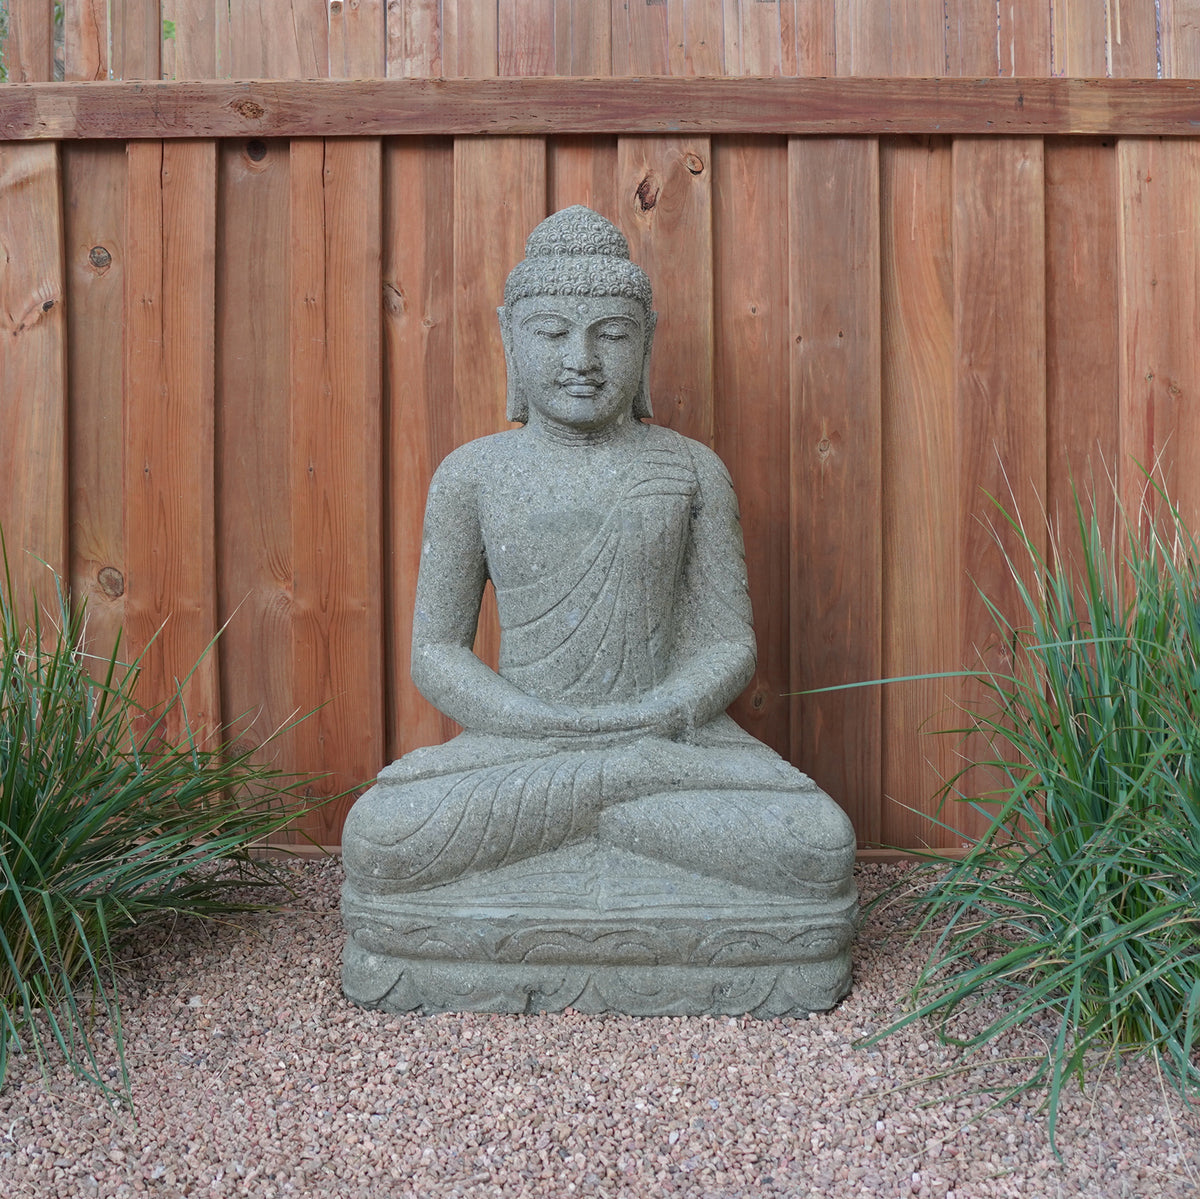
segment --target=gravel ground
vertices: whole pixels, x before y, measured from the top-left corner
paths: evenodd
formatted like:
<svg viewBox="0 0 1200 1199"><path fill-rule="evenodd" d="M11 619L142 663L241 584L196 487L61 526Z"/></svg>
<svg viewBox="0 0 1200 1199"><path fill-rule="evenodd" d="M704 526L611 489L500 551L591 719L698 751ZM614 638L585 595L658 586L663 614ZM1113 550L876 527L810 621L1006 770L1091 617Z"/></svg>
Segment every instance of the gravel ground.
<svg viewBox="0 0 1200 1199"><path fill-rule="evenodd" d="M1140 1063L1065 1095L1059 1125L1061 1163L1049 1151L1045 1118L1029 1100L994 1109L974 1090L1013 1069L1005 1057L1039 1048L1034 1032L1007 1042L972 1070L944 1073L956 1059L916 1026L868 1051L852 1042L896 1016L918 961L893 908L872 917L860 939L854 991L835 1011L802 1020L592 1017L580 1015L395 1017L352 1008L340 994L339 865L329 861L288 866L298 888L289 913L245 919L238 927L178 930L169 945L149 948L134 966L123 1001L137 1118L108 1108L98 1092L55 1065L45 1083L33 1061L16 1061L0 1101L0 1192L15 1197L154 1196L566 1196L931 1196L959 1199L1017 1196L1154 1196L1158 1199L1200 1195L1200 1115L1163 1088L1152 1064ZM904 867L861 867L863 895L873 894Z"/></svg>

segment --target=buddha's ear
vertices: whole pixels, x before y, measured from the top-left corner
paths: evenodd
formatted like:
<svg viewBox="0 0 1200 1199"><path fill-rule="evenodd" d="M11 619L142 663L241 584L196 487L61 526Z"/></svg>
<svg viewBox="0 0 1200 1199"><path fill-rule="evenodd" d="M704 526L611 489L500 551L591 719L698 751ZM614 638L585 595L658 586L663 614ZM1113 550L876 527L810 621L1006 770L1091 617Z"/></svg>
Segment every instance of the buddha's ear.
<svg viewBox="0 0 1200 1199"><path fill-rule="evenodd" d="M644 340L645 346L640 387L633 401L632 413L633 419L649 419L653 416L650 397L650 366L652 346L657 322L657 312L649 312L647 320Z"/></svg>
<svg viewBox="0 0 1200 1199"><path fill-rule="evenodd" d="M506 308L502 306L497 309L502 343L504 350L506 366L506 419L513 422L527 423L528 419L528 404L520 392L514 366L511 326Z"/></svg>

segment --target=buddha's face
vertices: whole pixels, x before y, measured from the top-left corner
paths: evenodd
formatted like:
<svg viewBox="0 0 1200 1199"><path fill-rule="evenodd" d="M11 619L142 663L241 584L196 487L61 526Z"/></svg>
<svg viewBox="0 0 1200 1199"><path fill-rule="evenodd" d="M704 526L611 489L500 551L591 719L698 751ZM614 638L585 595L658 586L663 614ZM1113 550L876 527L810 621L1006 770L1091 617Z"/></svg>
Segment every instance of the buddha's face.
<svg viewBox="0 0 1200 1199"><path fill-rule="evenodd" d="M529 406L531 420L540 420L581 432L601 430L631 418L633 402L641 382L647 347L644 309L635 299L601 296L547 296L517 300L506 313L506 338L516 382Z"/></svg>

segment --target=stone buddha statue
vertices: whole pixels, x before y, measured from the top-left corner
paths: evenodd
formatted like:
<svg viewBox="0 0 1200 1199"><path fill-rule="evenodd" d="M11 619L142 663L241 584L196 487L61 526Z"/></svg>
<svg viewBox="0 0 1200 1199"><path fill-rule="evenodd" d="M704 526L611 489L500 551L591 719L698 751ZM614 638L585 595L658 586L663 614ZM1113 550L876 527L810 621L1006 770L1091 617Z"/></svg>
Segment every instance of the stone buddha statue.
<svg viewBox="0 0 1200 1199"><path fill-rule="evenodd" d="M391 1010L615 1010L634 1014L753 1013L770 1016L829 1008L848 990L855 902L853 830L844 812L807 777L734 723L724 711L751 679L756 653L737 505L727 470L708 447L649 422L648 366L655 325L649 282L617 227L588 209L573 206L540 223L507 281L499 318L508 371L508 417L522 426L468 443L443 460L429 487L413 627L412 674L421 693L465 730L446 744L414 750L386 768L353 807L344 828L345 993L354 1001ZM484 584L492 580L502 631L496 672L472 652Z"/></svg>

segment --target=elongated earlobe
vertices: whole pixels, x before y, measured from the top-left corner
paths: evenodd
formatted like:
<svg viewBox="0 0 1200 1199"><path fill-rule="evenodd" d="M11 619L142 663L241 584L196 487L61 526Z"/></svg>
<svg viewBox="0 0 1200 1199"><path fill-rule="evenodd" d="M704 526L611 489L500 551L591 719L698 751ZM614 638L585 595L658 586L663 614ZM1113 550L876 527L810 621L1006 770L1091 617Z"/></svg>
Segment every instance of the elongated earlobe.
<svg viewBox="0 0 1200 1199"><path fill-rule="evenodd" d="M648 316L645 335L645 345L641 383L633 402L632 415L635 419L650 419L653 415L650 396L650 363L654 334L657 322L657 312L650 312Z"/></svg>
<svg viewBox="0 0 1200 1199"><path fill-rule="evenodd" d="M502 306L497 309L506 366L506 419L513 422L528 423L528 405L526 399L521 395L514 365L511 330L506 308Z"/></svg>

